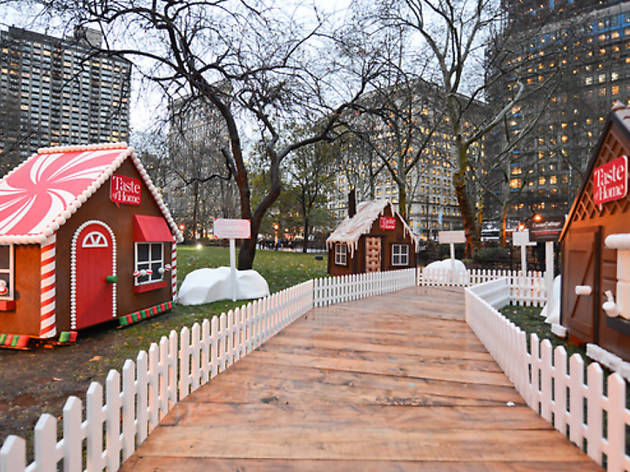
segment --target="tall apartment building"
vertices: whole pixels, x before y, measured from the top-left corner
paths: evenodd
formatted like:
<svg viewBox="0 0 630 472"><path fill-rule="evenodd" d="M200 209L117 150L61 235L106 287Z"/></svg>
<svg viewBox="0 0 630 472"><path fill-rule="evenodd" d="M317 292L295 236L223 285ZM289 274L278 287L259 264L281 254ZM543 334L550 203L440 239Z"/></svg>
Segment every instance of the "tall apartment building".
<svg viewBox="0 0 630 472"><path fill-rule="evenodd" d="M440 230L462 229L462 219L452 181L455 170L453 137L446 119L439 111L442 104L439 87L425 81L418 81L414 84L413 97L399 109L409 112L404 118L413 122L402 136L395 136L396 131L381 122L372 123L373 129L368 133L373 137L371 146L356 137L346 143L343 158L350 163L340 170L335 180L335 188L329 197L328 208L338 221L347 216L347 194L352 188L356 189L357 202L376 199L388 199L398 206L399 200L399 188L383 165L373 146L391 155L390 161L400 169L400 160L413 158L417 152L421 152L420 158L406 176L407 210L407 219L412 231L422 239L436 239ZM466 128L481 117L485 109L483 104L475 102L470 107L470 123L466 122ZM484 145L476 142L471 151L483 155ZM370 130L370 123L363 123L355 126ZM377 100L381 99L371 94L365 100ZM428 135L432 136L425 145L425 139ZM403 154L398 151L402 148L407 148ZM467 102L469 97L462 97L462 101ZM402 87L394 95L401 94Z"/></svg>
<svg viewBox="0 0 630 472"><path fill-rule="evenodd" d="M58 38L12 27L6 31L0 31L0 146L2 164L11 167L16 161L26 157L41 147L105 142L127 141L129 131L129 99L131 63L115 56L95 55L89 45L100 46L103 38L99 31L78 29L72 38Z"/></svg>
<svg viewBox="0 0 630 472"><path fill-rule="evenodd" d="M504 105L517 92L519 81L525 86L525 98L522 103L512 108L507 120L508 129L498 129L488 138L489 152L498 158L499 149L507 150L504 168L498 174L496 185L509 185L509 219L514 224L525 221L537 213L544 216L562 216L568 212L575 194L583 178L583 172L602 129L604 118L615 101L630 102L630 1L568 0L503 0L506 14L497 42L498 48L488 52L491 62L503 53L502 70L507 72L489 92L489 101L498 107ZM529 136L511 148L506 147L505 132L514 137L535 122ZM497 69L490 69L489 78L496 79ZM501 219L500 211L495 207L495 217Z"/></svg>
<svg viewBox="0 0 630 472"><path fill-rule="evenodd" d="M226 179L228 173L221 148L229 146L227 131L223 120L216 108L199 97L185 96L172 102L169 107L169 130L168 135L169 157L175 174L163 191L169 207L179 222L185 225L184 232L186 237L203 238L211 235L213 217L236 218L238 194L233 179ZM225 92L229 94L230 86L228 82L217 85L225 88Z"/></svg>

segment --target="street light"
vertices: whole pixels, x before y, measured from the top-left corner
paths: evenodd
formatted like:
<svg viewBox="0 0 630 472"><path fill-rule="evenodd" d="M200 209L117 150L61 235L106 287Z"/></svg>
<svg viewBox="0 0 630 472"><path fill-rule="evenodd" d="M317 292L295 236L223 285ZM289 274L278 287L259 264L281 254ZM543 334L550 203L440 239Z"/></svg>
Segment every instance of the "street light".
<svg viewBox="0 0 630 472"><path fill-rule="evenodd" d="M275 248L277 248L278 242L278 235L279 225L278 223L274 223L273 226L275 239L274 243Z"/></svg>
<svg viewBox="0 0 630 472"><path fill-rule="evenodd" d="M541 222L543 219L542 215L538 213L532 217L532 218L534 222Z"/></svg>

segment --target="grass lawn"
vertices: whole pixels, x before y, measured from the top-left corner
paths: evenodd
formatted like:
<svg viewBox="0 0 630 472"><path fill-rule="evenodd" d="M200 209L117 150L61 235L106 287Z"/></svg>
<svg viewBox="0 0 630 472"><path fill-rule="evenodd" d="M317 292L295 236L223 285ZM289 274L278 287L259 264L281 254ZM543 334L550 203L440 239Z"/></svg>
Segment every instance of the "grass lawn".
<svg viewBox="0 0 630 472"><path fill-rule="evenodd" d="M568 357L575 353L581 354L586 364L592 362L586 355L586 350L584 346L580 346L570 345L566 339L562 339L558 337L551 332L551 326L545 322L543 317L540 317L541 307L532 307L513 305L508 305L500 310L502 314L522 329L528 334L527 338L528 348L530 348L530 336L533 332L538 335L540 342L544 339L549 339L555 349L556 346L564 346Z"/></svg>

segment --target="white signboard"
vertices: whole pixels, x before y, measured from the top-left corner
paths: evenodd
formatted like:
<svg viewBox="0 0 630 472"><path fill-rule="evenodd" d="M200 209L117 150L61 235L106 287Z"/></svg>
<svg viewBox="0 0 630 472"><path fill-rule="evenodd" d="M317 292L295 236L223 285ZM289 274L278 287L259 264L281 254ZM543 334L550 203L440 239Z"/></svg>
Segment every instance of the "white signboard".
<svg viewBox="0 0 630 472"><path fill-rule="evenodd" d="M513 232L513 245L516 246L525 246L529 245L530 241L529 240L529 229L524 229L526 230Z"/></svg>
<svg viewBox="0 0 630 472"><path fill-rule="evenodd" d="M465 230L459 230L457 231L439 231L438 235L440 244L457 243L466 243Z"/></svg>
<svg viewBox="0 0 630 472"><path fill-rule="evenodd" d="M220 219L218 218L214 220L214 236L221 239L249 239L251 236L251 227L250 220L244 219Z"/></svg>

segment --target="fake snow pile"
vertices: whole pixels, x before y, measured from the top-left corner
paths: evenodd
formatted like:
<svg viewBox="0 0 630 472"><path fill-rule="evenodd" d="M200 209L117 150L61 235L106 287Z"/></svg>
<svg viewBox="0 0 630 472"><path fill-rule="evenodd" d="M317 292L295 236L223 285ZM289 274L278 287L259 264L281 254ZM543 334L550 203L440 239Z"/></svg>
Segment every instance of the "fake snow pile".
<svg viewBox="0 0 630 472"><path fill-rule="evenodd" d="M445 282L452 280L454 275L459 280L466 277L467 271L466 267L462 261L457 259L451 260L450 258L439 261L435 261L427 265L423 270L423 274L431 273L431 280Z"/></svg>
<svg viewBox="0 0 630 472"><path fill-rule="evenodd" d="M553 284L553 294L551 302L546 303L541 312L541 316L545 317L545 322L551 325L551 331L558 336L562 338L566 337L566 328L559 324L560 320L561 292L561 274L555 277Z"/></svg>
<svg viewBox="0 0 630 472"><path fill-rule="evenodd" d="M195 270L186 276L179 290L178 297L178 303L185 305L197 305L232 298L232 292L229 266L217 268L206 268ZM270 294L268 285L265 279L255 270L237 270L236 277L237 286L236 299L240 300L260 298Z"/></svg>

